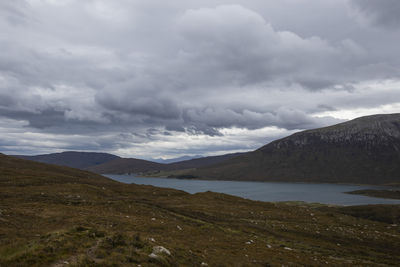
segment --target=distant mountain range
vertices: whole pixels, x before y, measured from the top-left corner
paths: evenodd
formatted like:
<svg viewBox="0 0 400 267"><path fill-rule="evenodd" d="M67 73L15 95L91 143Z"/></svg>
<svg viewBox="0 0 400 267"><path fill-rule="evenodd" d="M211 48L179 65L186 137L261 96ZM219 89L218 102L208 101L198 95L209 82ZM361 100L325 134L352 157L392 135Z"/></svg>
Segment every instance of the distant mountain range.
<svg viewBox="0 0 400 267"><path fill-rule="evenodd" d="M86 168L87 170L98 173L109 174L139 173L153 172L162 171L170 171L188 169L194 169L212 165L217 164L237 156L242 153L234 153L218 156L213 156L200 158L165 164L131 158L120 158L97 165Z"/></svg>
<svg viewBox="0 0 400 267"><path fill-rule="evenodd" d="M175 158L165 159L160 158L154 159L150 159L150 161L151 161L164 164L174 163L177 162L189 160L194 159L200 158L204 157L200 155L190 156L187 155L179 157Z"/></svg>
<svg viewBox="0 0 400 267"><path fill-rule="evenodd" d="M155 173L161 171L171 177L188 177L206 179L262 181L311 182L375 184L400 184L400 114L388 114L363 117L328 127L303 131L270 143L252 152L231 154L193 159L165 164L133 158L121 158L114 155L103 153L67 152L34 156L17 156L25 159L83 169L98 173L114 174L135 173Z"/></svg>
<svg viewBox="0 0 400 267"><path fill-rule="evenodd" d="M169 171L185 169L193 169L216 164L241 154L242 153L225 154L227 155L205 157L186 160L165 164L140 159L132 158L123 158L107 153L85 152L66 151L68 152L55 153L32 156L16 155L14 157L45 163L81 169L103 174L111 174L142 173L162 171Z"/></svg>
<svg viewBox="0 0 400 267"><path fill-rule="evenodd" d="M400 114L388 114L362 117L332 126L311 130L296 133L290 136L270 143L252 152L246 153L212 166L205 166L187 174L201 178L235 180L270 181L311 182L344 183L379 184L400 184Z"/></svg>

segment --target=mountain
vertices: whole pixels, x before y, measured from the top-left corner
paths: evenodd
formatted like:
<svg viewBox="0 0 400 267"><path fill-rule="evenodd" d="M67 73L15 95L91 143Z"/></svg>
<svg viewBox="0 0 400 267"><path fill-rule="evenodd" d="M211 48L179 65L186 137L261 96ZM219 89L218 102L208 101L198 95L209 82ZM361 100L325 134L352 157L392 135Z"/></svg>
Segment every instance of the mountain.
<svg viewBox="0 0 400 267"><path fill-rule="evenodd" d="M244 153L231 153L233 154L228 154L216 156L212 156L199 158L188 160L177 162L172 163L168 164L168 170L177 170L188 169L199 168L209 166L220 163L227 160L238 156Z"/></svg>
<svg viewBox="0 0 400 267"><path fill-rule="evenodd" d="M66 151L66 152L47 154L32 156L17 155L14 157L45 163L65 166L82 169L92 166L100 164L113 160L120 158L114 155L105 153L85 152Z"/></svg>
<svg viewBox="0 0 400 267"><path fill-rule="evenodd" d="M164 164L168 164L177 162L189 160L194 159L200 158L204 157L200 155L190 156L184 155L186 156L176 157L178 158L164 159L160 158L156 159L152 159L151 161Z"/></svg>
<svg viewBox="0 0 400 267"><path fill-rule="evenodd" d="M211 179L270 181L311 182L346 183L379 184L395 183L400 184L400 114L387 114L362 117L332 126L299 132L287 137L270 143L252 152L246 153L213 166L204 167L190 173L190 175Z"/></svg>
<svg viewBox="0 0 400 267"><path fill-rule="evenodd" d="M87 170L97 173L117 174L134 173L154 172L163 171L179 170L183 169L198 168L218 163L231 158L240 154L238 153L216 156L205 157L181 161L165 164L139 159L133 158L121 158L112 154L89 152L80 152L68 151L66 152L47 154L32 156L19 155L13 156L20 158L38 162L58 165Z"/></svg>
<svg viewBox="0 0 400 267"><path fill-rule="evenodd" d="M86 169L93 172L97 173L106 174L116 174L137 173L165 170L167 169L167 165L149 161L139 159L131 158L119 158L114 160L106 162L102 164L97 165L88 167Z"/></svg>
<svg viewBox="0 0 400 267"><path fill-rule="evenodd" d="M242 153L232 153L234 154L229 154L217 156L202 157L202 158L188 160L167 164L163 164L139 159L129 158L120 158L97 165L88 167L86 169L93 172L97 173L106 174L114 174L137 173L153 172L166 171L171 171L187 169L199 168L219 163L237 156Z"/></svg>

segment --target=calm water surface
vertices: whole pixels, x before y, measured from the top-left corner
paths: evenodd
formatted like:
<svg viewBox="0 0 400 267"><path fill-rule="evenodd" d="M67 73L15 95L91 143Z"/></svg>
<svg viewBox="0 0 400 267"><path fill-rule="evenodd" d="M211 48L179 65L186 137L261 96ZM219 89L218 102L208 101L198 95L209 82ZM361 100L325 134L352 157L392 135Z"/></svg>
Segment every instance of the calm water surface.
<svg viewBox="0 0 400 267"><path fill-rule="evenodd" d="M328 184L288 183L264 182L223 181L195 180L174 179L166 178L150 178L138 177L131 175L104 175L110 178L125 183L131 183L178 189L191 193L210 191L224 193L238 196L249 199L269 202L286 201L303 201L313 203L318 203L344 205L384 204L400 204L400 200L385 199L347 194L343 192L365 189L375 189L390 188L390 187Z"/></svg>

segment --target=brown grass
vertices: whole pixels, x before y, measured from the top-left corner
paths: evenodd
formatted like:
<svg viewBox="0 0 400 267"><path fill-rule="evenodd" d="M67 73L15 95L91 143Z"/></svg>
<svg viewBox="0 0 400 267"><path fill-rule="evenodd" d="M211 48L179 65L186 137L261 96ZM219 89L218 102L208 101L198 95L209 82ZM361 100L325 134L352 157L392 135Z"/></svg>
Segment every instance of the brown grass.
<svg viewBox="0 0 400 267"><path fill-rule="evenodd" d="M362 207L354 212L340 208L300 203L269 203L252 201L227 195L208 192L191 195L181 191L145 186L120 184L89 172L20 160L0 155L0 266L138 266L200 266L203 262L211 266L295 266L336 265L353 266L397 265L400 260L400 226L393 226L395 218L389 223L377 221L376 217L367 219L359 215L362 210L376 209L376 207ZM170 256L163 254L157 259L149 258L154 246L163 246L172 252ZM383 206L385 211L398 209L398 206Z"/></svg>

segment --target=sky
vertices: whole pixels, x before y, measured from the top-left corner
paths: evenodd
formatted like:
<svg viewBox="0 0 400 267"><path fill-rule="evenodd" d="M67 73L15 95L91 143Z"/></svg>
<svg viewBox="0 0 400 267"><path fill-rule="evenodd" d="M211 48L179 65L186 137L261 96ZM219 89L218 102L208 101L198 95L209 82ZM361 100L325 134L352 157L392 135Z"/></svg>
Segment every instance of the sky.
<svg viewBox="0 0 400 267"><path fill-rule="evenodd" d="M126 157L147 158L171 158L187 155L214 155L253 150L277 139L301 130L322 127L369 114L400 112L400 1L396 0L229 0L173 0L165 1L141 0L0 0L0 152L7 154L23 154L32 155L69 150L107 152Z"/></svg>

